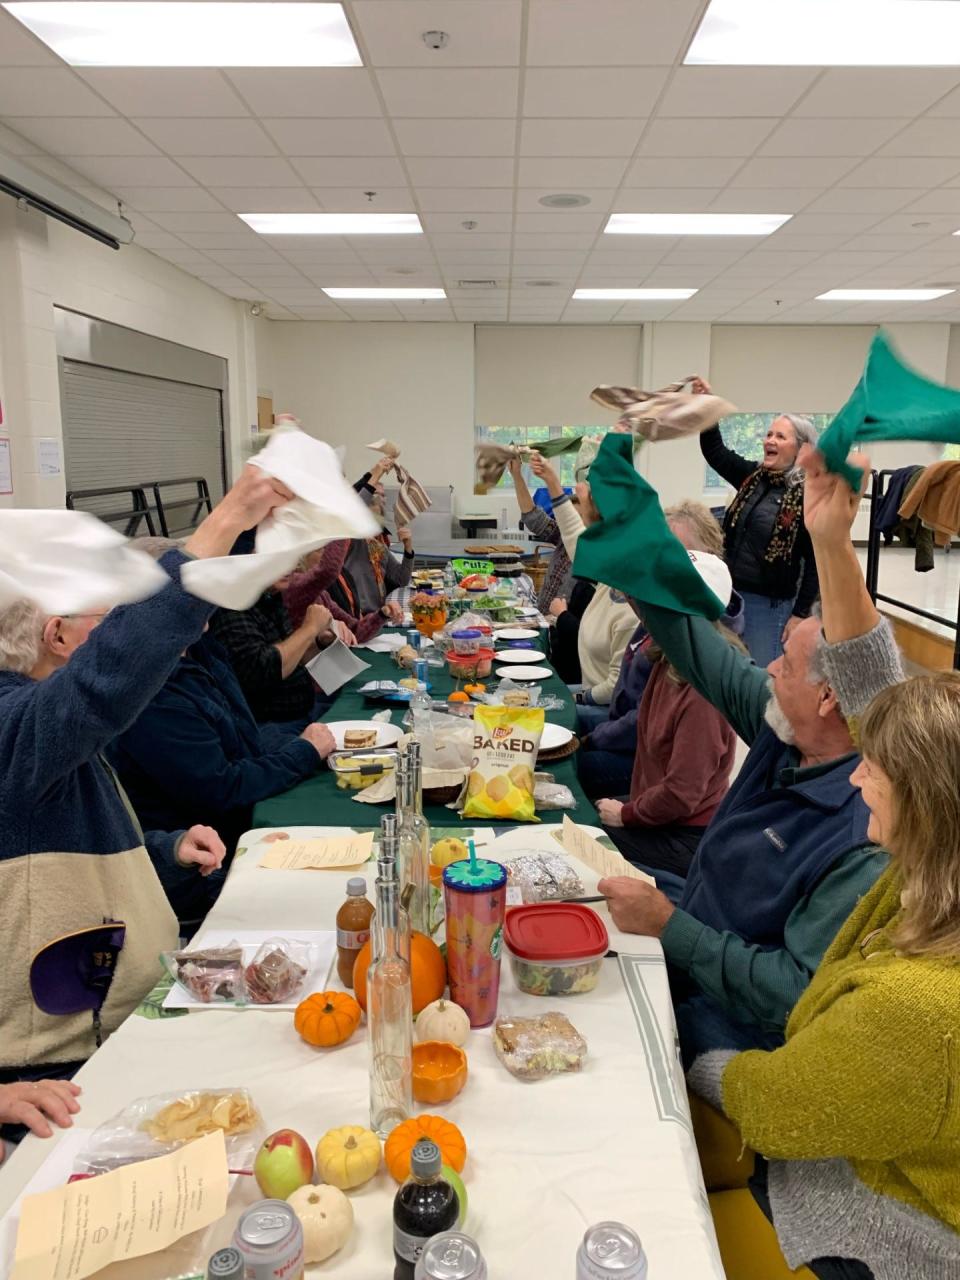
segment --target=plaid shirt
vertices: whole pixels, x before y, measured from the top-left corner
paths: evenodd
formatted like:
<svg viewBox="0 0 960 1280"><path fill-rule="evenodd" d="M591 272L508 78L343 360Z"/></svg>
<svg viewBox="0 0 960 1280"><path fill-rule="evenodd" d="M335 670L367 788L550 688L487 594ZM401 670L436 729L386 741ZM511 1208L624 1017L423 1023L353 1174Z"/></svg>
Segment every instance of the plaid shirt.
<svg viewBox="0 0 960 1280"><path fill-rule="evenodd" d="M522 512L521 517L524 527L537 539L554 544L555 548L536 602L542 613L547 614L552 599L559 598L569 600L573 585L571 562L563 545L556 521L535 505L530 511Z"/></svg>
<svg viewBox="0 0 960 1280"><path fill-rule="evenodd" d="M256 720L261 723L299 721L312 718L318 688L305 668L299 665L287 679L283 679L281 656L275 645L289 637L293 629L280 593L271 588L263 594L253 607L245 611L219 610L213 614L210 623L211 632L227 651L232 666Z"/></svg>

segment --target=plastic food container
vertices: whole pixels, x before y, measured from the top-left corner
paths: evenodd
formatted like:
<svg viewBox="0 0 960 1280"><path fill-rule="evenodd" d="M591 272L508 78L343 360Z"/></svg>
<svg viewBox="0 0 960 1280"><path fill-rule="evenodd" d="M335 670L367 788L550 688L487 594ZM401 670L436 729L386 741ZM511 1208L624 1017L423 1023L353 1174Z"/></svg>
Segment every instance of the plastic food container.
<svg viewBox="0 0 960 1280"><path fill-rule="evenodd" d="M556 903L520 906L508 910L504 930L504 937L514 978L519 988L528 994L544 996L564 996L592 991L597 984L609 943L606 927L598 914L582 904Z"/></svg>
<svg viewBox="0 0 960 1280"><path fill-rule="evenodd" d="M475 681L491 675L494 650L481 648L474 655L461 655L454 652L448 653L447 659L450 675L456 680L464 680Z"/></svg>
<svg viewBox="0 0 960 1280"><path fill-rule="evenodd" d="M463 629L465 630L454 631L451 636L454 652L458 655L471 656L477 654L480 648L481 634L478 629Z"/></svg>

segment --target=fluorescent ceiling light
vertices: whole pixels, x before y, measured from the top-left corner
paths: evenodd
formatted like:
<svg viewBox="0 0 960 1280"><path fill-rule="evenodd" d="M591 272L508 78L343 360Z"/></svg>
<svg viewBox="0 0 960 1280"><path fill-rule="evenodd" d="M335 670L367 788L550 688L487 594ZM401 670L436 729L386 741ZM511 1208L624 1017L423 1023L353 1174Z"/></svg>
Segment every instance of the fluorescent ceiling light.
<svg viewBox="0 0 960 1280"><path fill-rule="evenodd" d="M313 67L362 66L362 61L341 3L181 2L93 0L31 0L2 5L66 62L74 66L157 67L197 66L212 67Z"/></svg>
<svg viewBox="0 0 960 1280"><path fill-rule="evenodd" d="M670 236L693 235L716 236L763 236L771 234L791 218L792 214L763 214L659 213L655 214L620 213L611 215L604 229L606 234L629 234Z"/></svg>
<svg viewBox="0 0 960 1280"><path fill-rule="evenodd" d="M434 300L447 298L443 288L396 288L392 287L374 288L349 288L331 287L322 289L326 295L334 299L379 300Z"/></svg>
<svg viewBox="0 0 960 1280"><path fill-rule="evenodd" d="M934 300L956 291L950 288L893 289L834 289L817 296L817 300L832 301L889 301L916 302Z"/></svg>
<svg viewBox="0 0 960 1280"><path fill-rule="evenodd" d="M712 0L684 60L687 65L902 66L956 66L960 60L960 4L952 0L736 0Z"/></svg>
<svg viewBox="0 0 960 1280"><path fill-rule="evenodd" d="M576 289L573 295L573 300L683 300L691 297L699 291L694 288L584 288Z"/></svg>
<svg viewBox="0 0 960 1280"><path fill-rule="evenodd" d="M418 216L410 213L380 214L369 213L351 214L327 213L289 214L270 214L253 213L237 215L256 232L263 235L333 235L337 236L422 234L423 230Z"/></svg>

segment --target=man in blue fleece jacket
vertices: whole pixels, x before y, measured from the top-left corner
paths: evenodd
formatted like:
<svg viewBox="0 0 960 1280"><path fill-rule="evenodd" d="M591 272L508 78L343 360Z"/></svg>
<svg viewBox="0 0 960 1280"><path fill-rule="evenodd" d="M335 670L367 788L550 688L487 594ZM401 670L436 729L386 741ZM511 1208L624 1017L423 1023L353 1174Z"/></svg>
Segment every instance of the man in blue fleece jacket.
<svg viewBox="0 0 960 1280"><path fill-rule="evenodd" d="M150 838L150 850L101 754L112 739L125 730L163 685L184 649L199 638L212 607L183 590L179 572L186 559L226 555L240 531L254 526L292 494L255 467L247 467L232 490L179 551L169 551L160 562L171 582L146 601L110 610L104 617L49 617L23 600L0 613L0 827L5 835L0 852L0 889L7 931L4 964L0 968L0 1081L72 1073L95 1049L90 1015L51 1016L41 1013L29 997L29 969L34 954L57 937L113 919L127 924L126 940L102 1014L104 1031L112 1031L135 1007L159 976L158 954L177 944L177 924L156 871L173 874L178 833ZM186 837L213 843L205 828Z"/></svg>

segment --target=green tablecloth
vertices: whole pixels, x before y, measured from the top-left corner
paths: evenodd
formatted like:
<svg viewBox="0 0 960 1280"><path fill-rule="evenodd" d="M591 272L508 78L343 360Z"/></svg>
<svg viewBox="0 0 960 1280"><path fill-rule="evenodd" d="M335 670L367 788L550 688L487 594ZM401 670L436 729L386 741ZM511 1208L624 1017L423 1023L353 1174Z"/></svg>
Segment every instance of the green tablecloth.
<svg viewBox="0 0 960 1280"><path fill-rule="evenodd" d="M317 775L281 794L255 805L252 827L311 825L355 827L378 826L380 816L393 807L358 804L351 798L357 793L338 789L332 772L324 766ZM370 664L370 668L344 686L330 709L322 718L326 721L365 720L388 704L370 704L356 690L368 681L378 679L395 679L401 674L390 656L357 649L358 656ZM578 805L571 815L581 822L596 822L595 810L580 786L576 776L575 755L557 763L544 766L560 783L570 787ZM564 707L547 712L547 720L576 730L575 705L568 690L555 674L541 684L544 692L564 699ZM436 699L445 698L456 686L445 668L430 668L431 694ZM433 825L451 825L459 821L455 812L442 806L426 805L424 814ZM547 821L558 821L563 815L558 811L542 811L537 815ZM405 707L393 707L393 722L399 724L404 714Z"/></svg>

